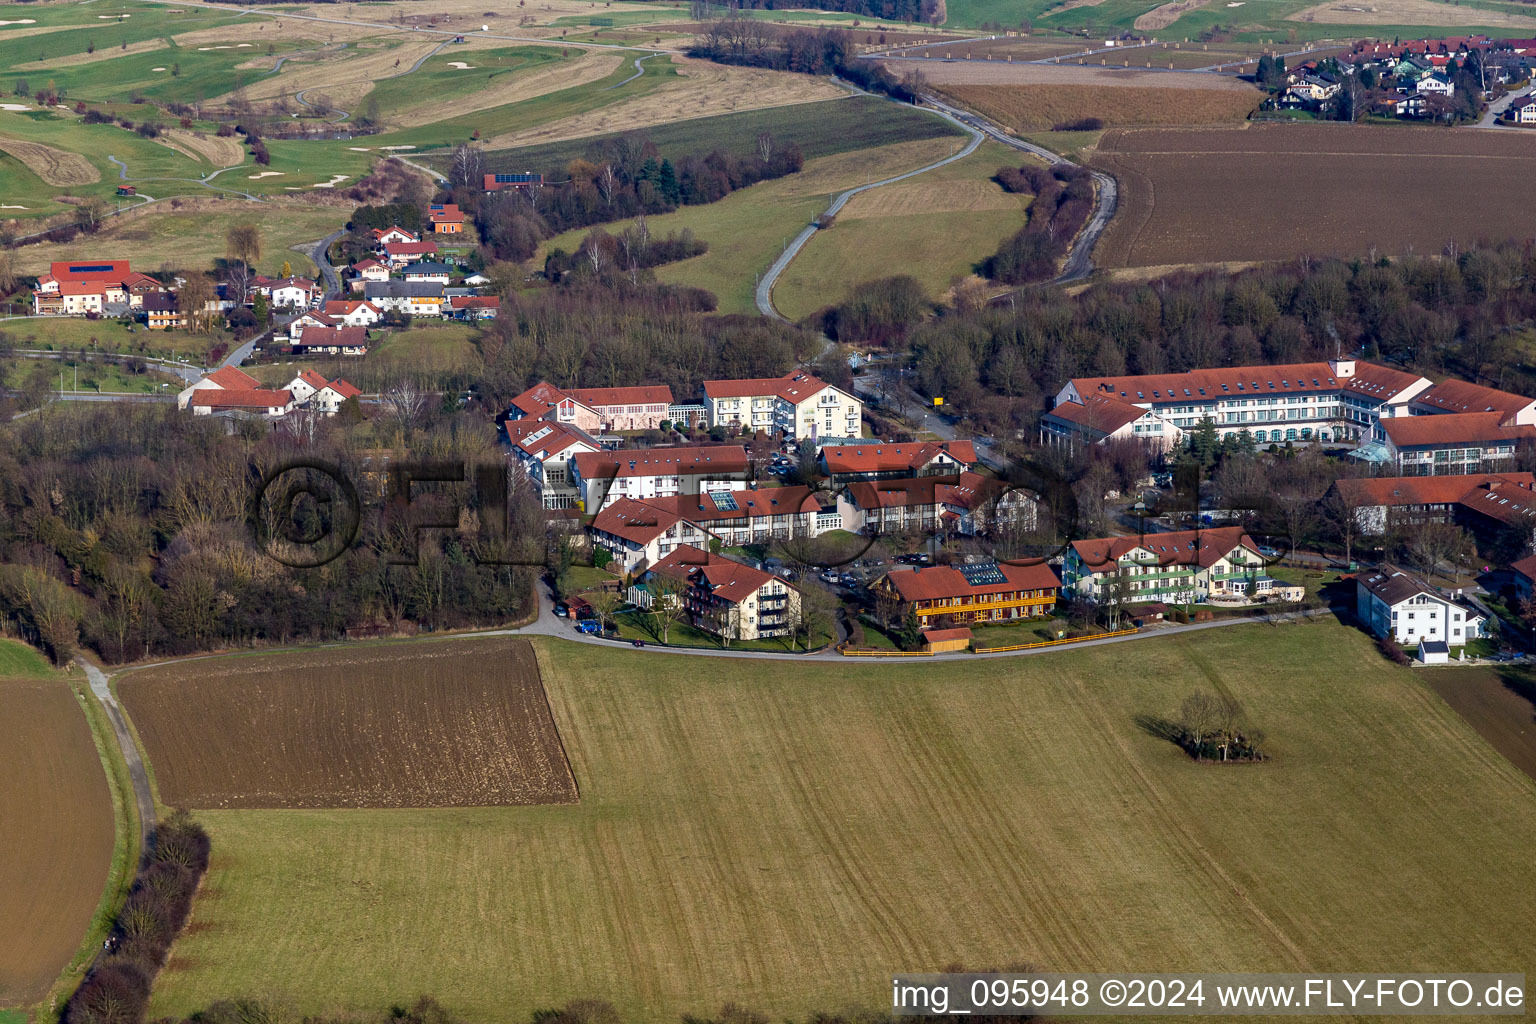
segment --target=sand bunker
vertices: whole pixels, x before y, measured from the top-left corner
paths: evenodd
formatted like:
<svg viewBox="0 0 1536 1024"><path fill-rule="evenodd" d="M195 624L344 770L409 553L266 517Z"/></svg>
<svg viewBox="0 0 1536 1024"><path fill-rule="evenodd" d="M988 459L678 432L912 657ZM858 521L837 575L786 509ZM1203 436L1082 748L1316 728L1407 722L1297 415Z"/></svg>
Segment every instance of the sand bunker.
<svg viewBox="0 0 1536 1024"><path fill-rule="evenodd" d="M256 180L274 176L283 176L286 172L280 172L266 171L248 176L250 180Z"/></svg>
<svg viewBox="0 0 1536 1024"><path fill-rule="evenodd" d="M371 152L371 147L348 147L349 151L362 152Z"/></svg>
<svg viewBox="0 0 1536 1024"><path fill-rule="evenodd" d="M160 66L162 67L155 67L151 69L154 72L163 72L168 71L166 67Z"/></svg>
<svg viewBox="0 0 1536 1024"><path fill-rule="evenodd" d="M11 111L26 111L32 108L26 105L11 103L0 103L0 110Z"/></svg>
<svg viewBox="0 0 1536 1024"><path fill-rule="evenodd" d="M0 209L6 209L25 210L29 208L22 205L0 204Z"/></svg>
<svg viewBox="0 0 1536 1024"><path fill-rule="evenodd" d="M473 69L473 66L461 61L453 61L448 62L449 66L458 69Z"/></svg>
<svg viewBox="0 0 1536 1024"><path fill-rule="evenodd" d="M131 17L131 14L125 14L118 15L105 15L97 16L99 20L119 20Z"/></svg>
<svg viewBox="0 0 1536 1024"><path fill-rule="evenodd" d="M333 175L331 179L327 182L314 184L313 188L324 188L328 189L333 188L338 184L348 179L350 175L342 174L337 175Z"/></svg>
<svg viewBox="0 0 1536 1024"><path fill-rule="evenodd" d="M389 151L402 150L413 150L417 148L415 145L392 145L379 147L380 149Z"/></svg>
<svg viewBox="0 0 1536 1024"><path fill-rule="evenodd" d="M0 20L0 26L19 25L23 25L36 24L35 19L18 19L16 20Z"/></svg>

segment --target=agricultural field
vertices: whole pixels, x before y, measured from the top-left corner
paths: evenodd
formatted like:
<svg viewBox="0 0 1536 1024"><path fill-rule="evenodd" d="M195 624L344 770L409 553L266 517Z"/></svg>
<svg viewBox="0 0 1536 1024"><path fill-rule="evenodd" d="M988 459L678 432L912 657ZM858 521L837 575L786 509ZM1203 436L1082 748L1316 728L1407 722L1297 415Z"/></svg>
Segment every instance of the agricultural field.
<svg viewBox="0 0 1536 1024"><path fill-rule="evenodd" d="M316 268L309 256L288 247L298 242L319 240L337 229L345 219L345 211L294 203L261 205L242 200L187 198L179 210L161 206L108 221L98 233L63 243L38 243L17 249L18 272L36 275L46 270L52 261L78 258L110 248L116 258L130 260L137 270L210 270L226 256L226 231L235 224L255 223L260 231L262 247L256 270L275 277L286 262L294 274L316 274Z"/></svg>
<svg viewBox="0 0 1536 1024"><path fill-rule="evenodd" d="M115 319L95 320L70 317L30 317L0 322L0 329L17 347L48 350L80 349L157 358L176 359L201 364L212 345L229 342L229 338L221 333L210 335L193 334L185 331L152 331L141 324L127 325Z"/></svg>
<svg viewBox="0 0 1536 1024"><path fill-rule="evenodd" d="M711 247L705 254L657 268L655 277L666 283L704 288L716 294L722 313L748 313L755 310L754 294L757 277L768 269L790 238L826 209L832 194L929 164L954 152L963 140L957 135L876 147L808 160L800 173L742 189L713 204L684 207L673 213L646 218L652 235L689 230ZM573 252L589 229L575 229L545 242L540 255L558 247ZM884 250L863 254L874 265L889 266ZM622 231L626 224L617 222L606 229L612 232ZM845 268L845 273L858 274L854 268Z"/></svg>
<svg viewBox="0 0 1536 1024"><path fill-rule="evenodd" d="M155 770L159 799L169 806L199 808L455 807L574 803L578 794L549 710L532 648L521 638L480 639L401 646L387 644L190 662L131 673L117 685Z"/></svg>
<svg viewBox="0 0 1536 1024"><path fill-rule="evenodd" d="M1426 677L1436 693L1453 708L1497 750L1532 778L1536 778L1536 678L1529 669L1514 665L1495 668L1461 668L1431 673Z"/></svg>
<svg viewBox="0 0 1536 1024"><path fill-rule="evenodd" d="M674 159L718 148L735 153L750 153L760 132L769 132L779 144L797 144L807 160L868 148L937 137L960 137L962 133L947 121L902 104L870 96L852 97L680 121L647 127L641 131L662 157ZM605 147L623 137L624 133L612 133L487 153L486 170L563 169L571 160L600 154ZM446 171L447 158L439 157L422 161Z"/></svg>
<svg viewBox="0 0 1536 1024"><path fill-rule="evenodd" d="M1010 130L1022 133L1089 118L1097 118L1109 127L1175 126L1240 123L1248 117L1265 98L1258 90L1247 86L1237 89L1205 89L1163 88L1151 83L1138 88L1101 84L1093 85L947 86L937 89L956 103L983 115Z"/></svg>
<svg viewBox="0 0 1536 1024"><path fill-rule="evenodd" d="M7 767L0 785L0 821L5 822L5 840L0 846L0 974L0 1007L27 1007L42 1000L80 946L103 894L114 851L114 819L110 791L85 713L63 674L53 671L36 651L10 639L0 642L0 761Z"/></svg>
<svg viewBox="0 0 1536 1024"><path fill-rule="evenodd" d="M778 1018L883 1003L892 971L1021 962L1058 970L1432 970L1536 968L1536 893L1528 883L1530 849L1536 841L1536 786L1433 693L1427 674L1388 665L1363 634L1333 623L1248 625L1111 646L1003 660L932 665L811 663L768 673L758 661L682 657L535 639L545 686L583 798L577 805L464 809L200 811L218 854L191 923L156 986L150 1016L187 1013L239 992L281 997L295 1014L362 1011L431 991L469 1020L508 1024L573 998L610 999L624 1020L658 1022L717 1011L728 999ZM1221 768L1198 764L1138 721L1170 715L1196 690L1234 694L1268 738L1269 763Z"/></svg>
<svg viewBox="0 0 1536 1024"><path fill-rule="evenodd" d="M1096 264L1105 268L1182 265L1364 253L1439 252L1448 243L1536 234L1536 209L1512 192L1536 170L1536 153L1523 138L1475 130L1305 124L1252 124L1235 129L1110 131L1102 137L1092 164L1117 176L1121 184L1121 207L1095 252ZM1298 164L1325 163L1330 170L1322 179L1292 173ZM1485 202L1467 204L1467 195L1483 196Z"/></svg>
<svg viewBox="0 0 1536 1024"><path fill-rule="evenodd" d="M1029 196L1006 193L992 178L1000 166L1018 166L1022 158L1018 151L990 142L966 158L913 179L858 194L841 210L831 228L816 233L785 271L774 288L774 304L786 316L796 321L844 298L854 285L898 272L914 276L934 301L940 299L955 280L964 278L1004 240L1025 225ZM899 266L893 267L887 256L900 252Z"/></svg>

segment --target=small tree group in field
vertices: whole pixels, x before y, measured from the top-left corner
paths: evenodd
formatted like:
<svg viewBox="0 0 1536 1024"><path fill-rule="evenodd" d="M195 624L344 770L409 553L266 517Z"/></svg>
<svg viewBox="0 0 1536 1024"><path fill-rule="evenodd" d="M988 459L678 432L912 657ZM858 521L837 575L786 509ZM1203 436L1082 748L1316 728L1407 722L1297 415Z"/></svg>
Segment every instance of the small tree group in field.
<svg viewBox="0 0 1536 1024"><path fill-rule="evenodd" d="M1138 723L1149 733L1175 743L1198 761L1230 762L1250 762L1266 760L1267 756L1263 749L1264 734L1246 721L1246 714L1240 702L1228 694L1215 695L1197 690L1181 702L1176 720L1138 716Z"/></svg>

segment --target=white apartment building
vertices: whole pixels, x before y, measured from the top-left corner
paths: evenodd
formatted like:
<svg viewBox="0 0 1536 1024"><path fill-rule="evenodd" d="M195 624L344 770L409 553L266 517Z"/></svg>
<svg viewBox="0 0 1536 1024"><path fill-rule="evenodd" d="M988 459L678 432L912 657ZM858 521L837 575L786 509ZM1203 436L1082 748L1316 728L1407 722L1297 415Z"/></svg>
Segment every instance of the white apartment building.
<svg viewBox="0 0 1536 1024"><path fill-rule="evenodd" d="M714 426L739 426L743 431L782 436L790 440L813 439L820 437L858 437L861 431L862 403L858 398L807 373L796 371L779 378L705 381L703 387L709 425Z"/></svg>
<svg viewBox="0 0 1536 1024"><path fill-rule="evenodd" d="M577 453L572 460L572 483L578 493L580 506L586 514L596 514L621 497L640 500L713 491L730 491L734 485L748 479L749 459L745 446L718 446L609 450Z"/></svg>
<svg viewBox="0 0 1536 1024"><path fill-rule="evenodd" d="M1377 637L1388 637L1400 644L1441 643L1461 647L1469 640L1485 635L1486 620L1479 612L1463 603L1443 596L1417 577L1385 563L1374 571L1357 576L1357 615Z"/></svg>

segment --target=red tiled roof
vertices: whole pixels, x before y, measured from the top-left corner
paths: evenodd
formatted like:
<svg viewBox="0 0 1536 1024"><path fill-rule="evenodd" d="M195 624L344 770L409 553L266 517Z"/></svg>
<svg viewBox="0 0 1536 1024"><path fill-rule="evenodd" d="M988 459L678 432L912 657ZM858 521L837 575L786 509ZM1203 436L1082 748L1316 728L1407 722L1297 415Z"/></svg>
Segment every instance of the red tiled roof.
<svg viewBox="0 0 1536 1024"><path fill-rule="evenodd" d="M358 388L341 378L338 378L329 382L326 386L344 400L350 398L360 396L362 392Z"/></svg>
<svg viewBox="0 0 1536 1024"><path fill-rule="evenodd" d="M535 417L543 416L557 405L566 396L561 390L546 382L539 382L511 400L511 405L519 409L528 416Z"/></svg>
<svg viewBox="0 0 1536 1024"><path fill-rule="evenodd" d="M357 262L353 266L353 271L361 271L367 269L384 269L384 264L377 260L372 258L366 258Z"/></svg>
<svg viewBox="0 0 1536 1024"><path fill-rule="evenodd" d="M305 369L298 374L297 379L301 380L317 391L327 386L328 382L325 377L319 374L312 369Z"/></svg>
<svg viewBox="0 0 1536 1024"><path fill-rule="evenodd" d="M424 241L403 243L397 242L385 243L383 247L385 253L391 256L409 256L429 254L435 254L439 251L437 244L429 239Z"/></svg>
<svg viewBox="0 0 1536 1024"><path fill-rule="evenodd" d="M1536 553L1511 563L1510 567L1513 571L1529 580L1536 581Z"/></svg>
<svg viewBox="0 0 1536 1024"><path fill-rule="evenodd" d="M1429 407L1445 413L1465 413L1500 412L1509 422L1519 412L1536 403L1533 399L1460 380L1448 379L1430 388L1414 398L1413 404Z"/></svg>
<svg viewBox="0 0 1536 1024"><path fill-rule="evenodd" d="M373 229L372 234L375 240L391 233L396 233L403 234L413 239L419 238L418 234L396 225L386 229Z"/></svg>
<svg viewBox="0 0 1536 1024"><path fill-rule="evenodd" d="M999 561L995 566L1005 578L1003 583L972 584L958 568L946 565L894 570L885 577L895 587L903 602L986 595L1025 590L1055 590L1061 585L1055 573L1048 564L1018 565Z"/></svg>
<svg viewBox="0 0 1536 1024"><path fill-rule="evenodd" d="M941 504L973 509L1007 487L1004 483L968 471L953 475L852 482L846 486L854 501L861 509L906 507Z"/></svg>
<svg viewBox="0 0 1536 1024"><path fill-rule="evenodd" d="M500 299L495 296L451 296L449 305L454 309L464 309L479 308L500 309Z"/></svg>
<svg viewBox="0 0 1536 1024"><path fill-rule="evenodd" d="M635 450L625 449L577 454L575 458L577 469L585 480L660 475L685 475L743 473L748 467L748 455L744 446L715 446L641 449Z"/></svg>
<svg viewBox="0 0 1536 1024"><path fill-rule="evenodd" d="M429 218L432 223L450 223L463 222L465 216L456 204L442 204L441 207L429 209Z"/></svg>
<svg viewBox="0 0 1536 1024"><path fill-rule="evenodd" d="M801 371L795 371L776 378L705 381L703 386L706 394L711 398L736 398L775 395L797 404L818 393L829 385L815 377Z"/></svg>
<svg viewBox="0 0 1536 1024"><path fill-rule="evenodd" d="M1168 402L1251 396L1257 394L1299 394L1345 390L1387 400L1422 379L1416 375L1365 362L1356 362L1354 376L1337 378L1328 362L1298 364L1204 369L1178 373L1130 376L1075 378L1073 382L1081 396L1096 394L1132 402Z"/></svg>
<svg viewBox="0 0 1536 1024"><path fill-rule="evenodd" d="M1334 487L1353 506L1454 505L1475 488L1493 485L1492 489L1523 488L1529 490L1536 487L1536 473L1516 473L1503 474L1468 474L1428 476L1338 479Z"/></svg>
<svg viewBox="0 0 1536 1024"><path fill-rule="evenodd" d="M969 640L973 638L973 633L969 627L957 627L953 628L921 630L921 636L927 643L936 643L960 640Z"/></svg>
<svg viewBox="0 0 1536 1024"><path fill-rule="evenodd" d="M1391 443L1398 448L1417 447L1446 444L1463 444L1536 439L1536 427L1525 425L1503 426L1504 414L1499 412L1455 413L1386 418L1381 421L1381 425Z"/></svg>
<svg viewBox="0 0 1536 1024"><path fill-rule="evenodd" d="M707 583L713 595L734 604L750 597L766 584L778 581L773 575L707 552L690 545L681 545L652 566L652 570L686 580L692 584Z"/></svg>
<svg viewBox="0 0 1536 1024"><path fill-rule="evenodd" d="M593 451L601 447L598 442L582 431L569 425L535 418L520 420L507 420L505 426L511 443L528 455L542 462L576 444L584 444Z"/></svg>
<svg viewBox="0 0 1536 1024"><path fill-rule="evenodd" d="M1132 550L1145 550L1161 565L1186 565L1207 568L1238 547L1245 547L1257 553L1257 546L1241 527L1222 527L1206 529L1075 541L1071 545L1082 560L1094 571L1101 571Z"/></svg>
<svg viewBox="0 0 1536 1024"><path fill-rule="evenodd" d="M254 377L233 366L224 366L206 374L204 379L212 382L222 389L227 390L253 390L261 388L261 382Z"/></svg>
<svg viewBox="0 0 1536 1024"><path fill-rule="evenodd" d="M821 509L821 505L808 486L794 486L736 490L729 492L734 509L721 509L715 499L716 492L706 492L695 495L682 495L644 499L644 503L664 512L695 522L713 522L725 520L738 520L779 515L792 515Z"/></svg>
<svg viewBox="0 0 1536 1024"><path fill-rule="evenodd" d="M347 347L363 347L367 345L367 332L364 326L334 326L313 325L303 331L300 342L295 343L295 347L313 347L324 346Z"/></svg>
<svg viewBox="0 0 1536 1024"><path fill-rule="evenodd" d="M108 286L117 283L105 280L85 281L64 280L58 283L58 292L61 296L72 295L103 295Z"/></svg>
<svg viewBox="0 0 1536 1024"><path fill-rule="evenodd" d="M632 405L671 404L673 400L670 387L663 385L582 389L562 389L563 393L590 407L600 410L606 407Z"/></svg>
<svg viewBox="0 0 1536 1024"><path fill-rule="evenodd" d="M335 299L326 301L321 312L325 315L332 317L349 315L366 306L378 313L378 309L366 300L354 300Z"/></svg>
<svg viewBox="0 0 1536 1024"><path fill-rule="evenodd" d="M1066 422L1108 435L1148 414L1148 411L1116 397L1110 397L1095 393L1085 394L1083 404L1068 401L1059 403L1044 415L1048 417Z"/></svg>
<svg viewBox="0 0 1536 1024"><path fill-rule="evenodd" d="M249 389L232 390L212 389L199 389L194 392L190 404L197 406L238 409L257 408L265 409L287 406L292 402L291 392L284 390Z"/></svg>
<svg viewBox="0 0 1536 1024"><path fill-rule="evenodd" d="M129 260L115 261L69 260L71 261L53 261L50 266L50 275L61 283L68 281L72 282L117 283L130 273Z"/></svg>
<svg viewBox="0 0 1536 1024"><path fill-rule="evenodd" d="M973 442L964 440L945 442L921 442L894 444L876 442L822 447L821 453L830 474L862 474L886 472L915 472L945 453L968 469L978 461Z"/></svg>
<svg viewBox="0 0 1536 1024"><path fill-rule="evenodd" d="M592 529L618 537L623 540L643 545L663 534L680 521L679 517L645 503L627 498L620 498L595 516L591 524Z"/></svg>

